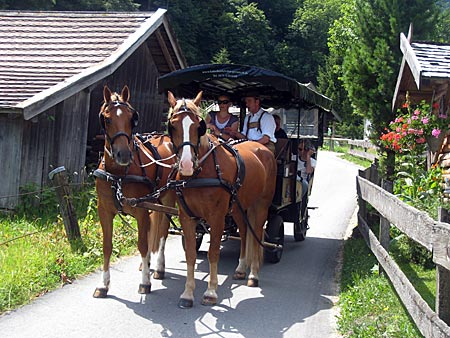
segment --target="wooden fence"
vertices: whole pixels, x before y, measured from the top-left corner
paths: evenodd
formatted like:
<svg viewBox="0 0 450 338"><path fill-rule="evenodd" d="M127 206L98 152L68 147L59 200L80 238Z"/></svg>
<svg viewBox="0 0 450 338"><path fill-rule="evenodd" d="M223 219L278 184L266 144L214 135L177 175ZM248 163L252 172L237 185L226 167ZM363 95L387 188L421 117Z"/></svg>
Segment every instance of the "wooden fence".
<svg viewBox="0 0 450 338"><path fill-rule="evenodd" d="M358 216L358 228L369 247L376 257L383 272L387 275L404 305L420 331L426 337L450 337L450 279L450 224L443 222L448 222L450 218L448 212L443 209L439 210L439 222L430 218L427 213L418 210L406 204L388 191L392 191L390 184L382 183L383 188L378 185L380 182L374 164L372 167L360 172L357 178L357 188L359 209ZM401 232L433 253L433 260L436 265L436 311L433 311L416 290L389 254L389 244L390 240L389 229L391 225L397 227ZM367 203L377 210L380 215L380 232L378 237L370 230L367 220Z"/></svg>
<svg viewBox="0 0 450 338"><path fill-rule="evenodd" d="M367 140L358 140L342 138L330 138L324 137L324 143L329 145L331 151L334 151L335 146L341 144L345 144L349 145L348 153L355 156L367 159L372 161L377 158L376 151L377 147Z"/></svg>

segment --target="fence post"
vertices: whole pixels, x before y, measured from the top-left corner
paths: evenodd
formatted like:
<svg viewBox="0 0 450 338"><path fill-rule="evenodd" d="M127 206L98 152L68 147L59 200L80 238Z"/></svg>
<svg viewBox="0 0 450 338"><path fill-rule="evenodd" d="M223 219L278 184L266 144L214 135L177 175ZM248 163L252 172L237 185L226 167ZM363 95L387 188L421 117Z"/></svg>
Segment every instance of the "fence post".
<svg viewBox="0 0 450 338"><path fill-rule="evenodd" d="M367 211L366 202L362 199L359 185L358 178L357 179L357 185L358 205L358 215L367 221ZM366 171L364 170L358 170L358 176L361 177L366 178Z"/></svg>
<svg viewBox="0 0 450 338"><path fill-rule="evenodd" d="M65 167L61 166L53 170L49 173L49 177L53 184L56 188L57 197L59 202L60 210L63 220L67 237L71 241L75 239L80 239L81 235L75 211L72 202L72 198L71 191L70 187L68 183L68 176Z"/></svg>
<svg viewBox="0 0 450 338"><path fill-rule="evenodd" d="M435 307L437 315L446 323L450 326L450 271L436 263L436 305ZM441 222L450 223L450 214L448 210L440 207L438 209L438 220Z"/></svg>

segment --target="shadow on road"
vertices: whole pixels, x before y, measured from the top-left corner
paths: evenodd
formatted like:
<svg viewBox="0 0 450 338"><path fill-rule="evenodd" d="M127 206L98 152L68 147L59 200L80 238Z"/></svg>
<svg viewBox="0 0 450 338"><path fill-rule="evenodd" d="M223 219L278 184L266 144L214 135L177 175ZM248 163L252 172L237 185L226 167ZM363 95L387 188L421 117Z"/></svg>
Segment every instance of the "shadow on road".
<svg viewBox="0 0 450 338"><path fill-rule="evenodd" d="M201 295L206 289L209 269L206 252L200 251L197 260L195 300L193 309L178 309L177 304L178 298L184 289L185 273L182 269L168 269L165 280L161 284L167 289L157 289L149 295L142 297L141 302L133 302L110 295L109 298L124 304L137 315L161 326L160 336L199 337L212 335L219 336L270 337L284 337L287 331L302 323L321 311L330 309L333 305L332 298L336 296L335 276L329 276L336 272L338 251L341 241L332 239L310 238L300 243L295 242L291 236L287 236L282 260L277 264L264 263L261 272L259 288L248 288L245 281L236 281L231 278L239 254L239 243L229 241L223 244L219 266L219 283L218 294L220 303L212 307L207 307L200 304ZM337 253L330 257L322 257L331 253Z"/></svg>

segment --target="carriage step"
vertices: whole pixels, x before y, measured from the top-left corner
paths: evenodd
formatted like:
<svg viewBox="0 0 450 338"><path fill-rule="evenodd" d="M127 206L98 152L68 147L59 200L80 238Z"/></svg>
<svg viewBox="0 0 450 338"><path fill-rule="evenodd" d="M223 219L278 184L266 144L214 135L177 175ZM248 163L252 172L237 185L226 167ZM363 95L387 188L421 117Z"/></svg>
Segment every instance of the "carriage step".
<svg viewBox="0 0 450 338"><path fill-rule="evenodd" d="M314 210L319 208L317 207L309 207L308 205L307 209Z"/></svg>

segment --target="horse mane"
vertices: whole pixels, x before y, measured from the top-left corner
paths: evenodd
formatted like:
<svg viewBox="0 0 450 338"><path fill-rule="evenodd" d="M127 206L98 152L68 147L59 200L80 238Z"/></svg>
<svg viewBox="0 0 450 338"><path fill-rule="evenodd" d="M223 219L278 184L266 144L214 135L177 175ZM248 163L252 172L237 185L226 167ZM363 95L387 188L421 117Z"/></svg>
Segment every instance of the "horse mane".
<svg viewBox="0 0 450 338"><path fill-rule="evenodd" d="M194 104L193 100L189 99L183 99L177 100L177 103L175 107L171 107L169 110L169 119L178 112L185 101L185 103L188 109L201 119L203 119L202 115L201 114L200 107Z"/></svg>

